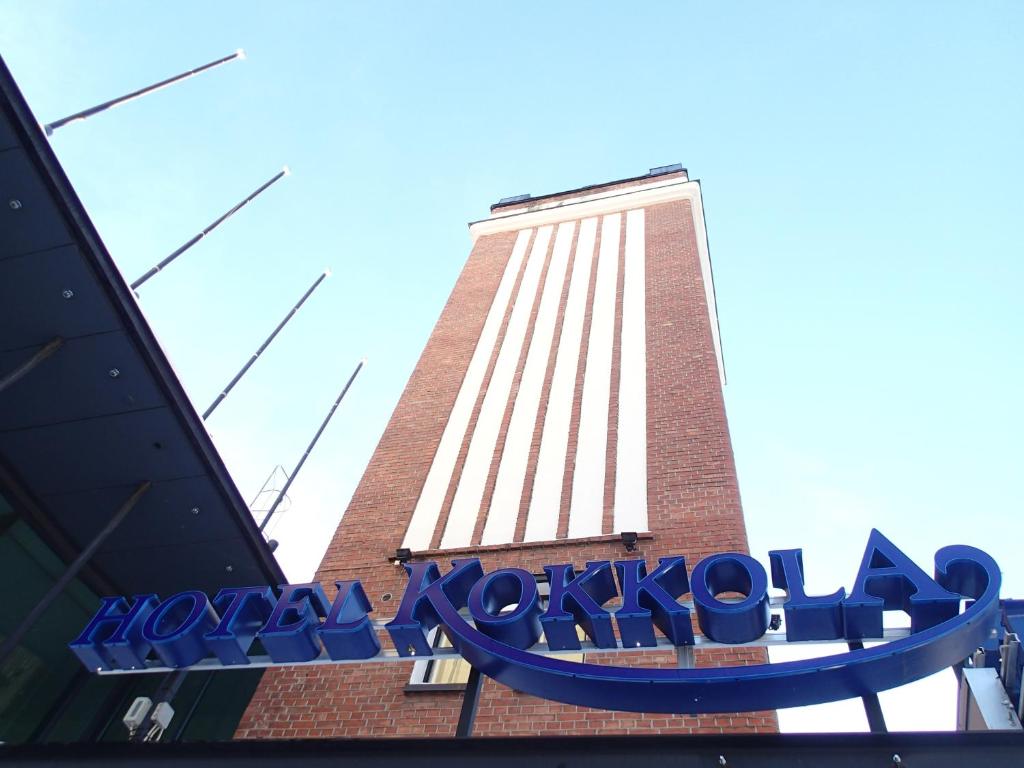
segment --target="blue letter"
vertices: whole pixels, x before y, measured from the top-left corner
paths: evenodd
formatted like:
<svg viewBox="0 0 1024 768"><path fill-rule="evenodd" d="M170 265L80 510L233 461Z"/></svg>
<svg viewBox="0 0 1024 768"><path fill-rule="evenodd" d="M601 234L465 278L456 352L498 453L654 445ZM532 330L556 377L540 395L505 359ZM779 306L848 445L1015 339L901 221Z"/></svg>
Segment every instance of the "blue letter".
<svg viewBox="0 0 1024 768"><path fill-rule="evenodd" d="M732 552L712 555L699 562L692 572L691 587L699 625L706 636L715 641L733 644L753 641L764 634L769 624L769 597L767 591L767 573L757 561L745 554ZM725 592L741 592L747 597L737 602L722 602L715 596Z"/></svg>
<svg viewBox="0 0 1024 768"><path fill-rule="evenodd" d="M801 549L775 550L769 552L773 587L788 591L787 600L784 605L787 641L840 639L844 637L842 601L846 590L842 588L828 596L808 596L804 590L804 570Z"/></svg>
<svg viewBox="0 0 1024 768"><path fill-rule="evenodd" d="M272 591L269 586L255 587L226 588L219 591L213 601L215 608L221 612L221 623L204 637L207 645L225 665L241 665L249 663L248 652L257 633L269 617L275 599Z"/></svg>
<svg viewBox="0 0 1024 768"><path fill-rule="evenodd" d="M325 621L318 631L331 660L358 659L366 659L375 656L380 650L380 644L367 614L372 608L360 581L335 581L338 592Z"/></svg>
<svg viewBox="0 0 1024 768"><path fill-rule="evenodd" d="M80 635L68 646L89 671L110 670L115 668L132 669L145 667L145 658L151 647L142 637L142 625L159 603L155 594L134 596L135 603L130 608L123 597L102 597L101 607Z"/></svg>
<svg viewBox="0 0 1024 768"><path fill-rule="evenodd" d="M987 602L997 600L1001 584L1001 572L994 559L986 553L970 546L955 545L942 548L935 554L935 566L936 580L941 586L970 599Z"/></svg>
<svg viewBox="0 0 1024 768"><path fill-rule="evenodd" d="M912 633L931 627L959 614L960 597L942 588L876 529L872 530L853 589L843 604L847 639L857 639L883 636L882 610L906 610L910 615Z"/></svg>
<svg viewBox="0 0 1024 768"><path fill-rule="evenodd" d="M319 618L327 612L328 601L321 586L315 583L280 585L282 592L266 624L257 636L274 662L306 662L316 658L321 654L321 647L316 631L320 623Z"/></svg>
<svg viewBox="0 0 1024 768"><path fill-rule="evenodd" d="M168 598L149 616L144 625L142 633L143 638L151 644L157 654L167 666L178 668L191 666L207 655L207 649L203 642L203 635L216 626L219 620L205 593L198 591L185 591Z"/></svg>
<svg viewBox="0 0 1024 768"><path fill-rule="evenodd" d="M689 610L676 602L677 598L690 591L684 557L659 558L659 566L652 574L646 574L646 562L642 560L619 561L615 563L623 599L622 607L614 613L624 647L656 646L656 641L652 626L652 612L654 624L676 645L692 645L694 641Z"/></svg>
<svg viewBox="0 0 1024 768"><path fill-rule="evenodd" d="M479 630L493 639L520 649L527 649L537 642L542 631L539 618L541 611L539 604L537 584L532 574L520 568L505 568L493 572L476 582L469 596L469 610ZM515 609L505 614L498 613L509 605L516 605Z"/></svg>
<svg viewBox="0 0 1024 768"><path fill-rule="evenodd" d="M548 575L551 589L548 608L541 620L548 645L552 650L580 649L581 645L576 630L576 624L582 627L592 642L599 647L612 648L617 647L609 613L600 607L617 594L611 567L608 561L588 562L585 572L576 577L571 564L544 566L544 570ZM571 610L565 611L565 602L568 598Z"/></svg>
<svg viewBox="0 0 1024 768"><path fill-rule="evenodd" d="M435 562L406 563L405 568L410 578L396 616L386 627L400 656L433 655L425 634L440 622L436 606L441 605L459 610L467 605L467 598L472 587L483 575L479 560L474 558L453 560L453 569L442 578Z"/></svg>

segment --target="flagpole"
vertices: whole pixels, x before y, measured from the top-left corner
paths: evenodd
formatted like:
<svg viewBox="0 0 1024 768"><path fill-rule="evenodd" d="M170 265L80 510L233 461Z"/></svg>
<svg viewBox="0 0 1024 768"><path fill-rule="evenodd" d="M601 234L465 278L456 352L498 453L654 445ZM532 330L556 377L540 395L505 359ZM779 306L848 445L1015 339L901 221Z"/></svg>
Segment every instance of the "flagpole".
<svg viewBox="0 0 1024 768"><path fill-rule="evenodd" d="M330 269L326 269L305 292L302 297L287 314L239 371L229 382L201 416L205 421L220 404L285 326L303 305L306 301L319 286L331 273Z"/></svg>
<svg viewBox="0 0 1024 768"><path fill-rule="evenodd" d="M367 362L364 357L358 364L344 386L341 392L290 475L260 525L259 530L263 532L276 510L324 431L356 377Z"/></svg>
<svg viewBox="0 0 1024 768"><path fill-rule="evenodd" d="M195 76L201 73L228 63L235 60L244 60L246 56L243 49L238 49L230 55L219 59L124 95L43 125L44 130L47 136L52 136L55 131L73 122L83 121L95 115L167 87L175 83Z"/></svg>
<svg viewBox="0 0 1024 768"><path fill-rule="evenodd" d="M276 182L291 173L289 168L286 164L277 174L198 233L154 266L144 274L131 283L131 288L135 290L208 235L221 224L257 197Z"/></svg>

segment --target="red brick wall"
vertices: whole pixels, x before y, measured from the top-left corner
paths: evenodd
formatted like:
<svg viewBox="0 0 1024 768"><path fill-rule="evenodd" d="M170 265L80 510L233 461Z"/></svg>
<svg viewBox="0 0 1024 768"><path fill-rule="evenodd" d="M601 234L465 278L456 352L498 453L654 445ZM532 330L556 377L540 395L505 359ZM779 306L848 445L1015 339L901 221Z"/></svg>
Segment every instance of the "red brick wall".
<svg viewBox="0 0 1024 768"><path fill-rule="evenodd" d="M684 554L691 566L708 553L748 548L689 202L679 201L646 208L648 403L648 503L651 537L641 539L636 555L652 562L667 554ZM513 231L479 238L321 564L316 578L331 588L335 579L361 578L378 616L392 616L405 586L405 571L388 560L401 542L516 236ZM453 735L462 698L459 692L404 692L412 663L279 668L268 671L236 733L239 738ZM480 735L775 731L778 725L773 712L693 717L601 711L546 701L485 681L474 732ZM417 558L436 559L444 571L453 554L477 553L486 570L515 565L538 573L544 564L623 558L617 534L581 540L511 544L422 553ZM698 666L764 662L760 649L697 652ZM673 654L618 655L618 664L674 666ZM613 457L617 379L613 378L608 452ZM605 531L610 531L612 467L608 475ZM559 531L564 534L571 477L567 478ZM438 542L452 494L451 488L433 540ZM540 435L536 434L528 479L532 477ZM581 359L577 382L577 403L585 361ZM525 502L516 532L522 536ZM622 272L619 268L619 304L621 308ZM575 446L569 441L569 468ZM502 431L508 429L509 406Z"/></svg>

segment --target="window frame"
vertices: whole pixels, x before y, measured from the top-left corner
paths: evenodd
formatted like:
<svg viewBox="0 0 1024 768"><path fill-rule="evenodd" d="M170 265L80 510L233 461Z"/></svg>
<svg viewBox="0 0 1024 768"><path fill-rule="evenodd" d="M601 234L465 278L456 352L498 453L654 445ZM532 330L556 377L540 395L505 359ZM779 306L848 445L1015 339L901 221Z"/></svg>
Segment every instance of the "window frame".
<svg viewBox="0 0 1024 768"><path fill-rule="evenodd" d="M405 693L422 692L440 692L465 691L467 683L434 683L429 681L433 666L439 659L432 657L415 661L409 680L404 688ZM539 597L542 608L546 610L550 591L550 585L547 580L546 574L536 574ZM428 631L427 638L431 648L440 648L443 636L440 625ZM468 662L460 657L455 657L458 661L468 666Z"/></svg>

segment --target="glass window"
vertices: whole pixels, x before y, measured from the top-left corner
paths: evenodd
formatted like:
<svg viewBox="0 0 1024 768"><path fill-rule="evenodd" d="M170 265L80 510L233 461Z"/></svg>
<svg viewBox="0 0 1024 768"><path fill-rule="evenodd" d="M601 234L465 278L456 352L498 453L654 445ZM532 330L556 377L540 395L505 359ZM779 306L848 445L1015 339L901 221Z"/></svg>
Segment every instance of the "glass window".
<svg viewBox="0 0 1024 768"><path fill-rule="evenodd" d="M447 690L464 687L469 678L470 665L460 657L453 658L437 658L415 662L406 691L435 690ZM433 648L452 648L451 642L438 626L428 636ZM549 594L549 583L541 582L537 584L541 597L542 605L546 605L547 598ZM562 654L557 657L567 661L583 662L584 653L577 654ZM577 626L577 635L582 640L588 639L581 627ZM547 642L542 632L539 643ZM509 611L516 606L508 606Z"/></svg>
<svg viewBox="0 0 1024 768"><path fill-rule="evenodd" d="M460 658L452 659L437 659L427 662L428 666L423 682L425 684L443 685L464 684L468 681L470 666L467 662ZM451 648L452 644L443 632L436 632L437 639L434 644L434 648Z"/></svg>
<svg viewBox="0 0 1024 768"><path fill-rule="evenodd" d="M52 720L67 711L69 698L74 697L86 687L89 679L78 661L67 649L66 645L89 619L99 599L77 579L63 591L24 636L22 640L0 667L0 742L21 743L45 737ZM0 617L0 637L9 637L67 567L16 512L6 498L0 492L0 580L14 587L5 596L5 608ZM112 686L104 681L103 690Z"/></svg>
<svg viewBox="0 0 1024 768"><path fill-rule="evenodd" d="M76 579L54 601L0 667L0 741L11 744L92 741L125 742L129 735L121 719L137 696L153 696L164 675L158 674L99 676L86 671L66 646L80 632L99 605L98 596ZM13 587L4 595L5 609L0 615L0 640L9 636L67 567L10 504L0 488L0 580ZM171 703L176 713L162 740L230 740L262 675L262 670L230 670L212 674L189 674Z"/></svg>

